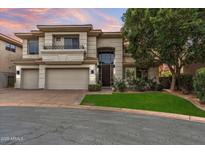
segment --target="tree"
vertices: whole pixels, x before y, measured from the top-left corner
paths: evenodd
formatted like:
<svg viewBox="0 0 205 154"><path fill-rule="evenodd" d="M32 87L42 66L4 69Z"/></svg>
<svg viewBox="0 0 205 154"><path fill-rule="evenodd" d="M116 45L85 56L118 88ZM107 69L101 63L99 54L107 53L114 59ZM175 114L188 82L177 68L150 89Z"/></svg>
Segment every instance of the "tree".
<svg viewBox="0 0 205 154"><path fill-rule="evenodd" d="M131 53L136 62L136 66L145 63L143 66L150 67L156 64L167 64L172 74L172 81L170 89L175 90L176 80L180 75L182 67L188 64L199 62L205 62L205 31L204 10L198 9L128 9L126 13L123 15L124 27L122 28L123 34L125 38L129 43L128 49Z"/></svg>

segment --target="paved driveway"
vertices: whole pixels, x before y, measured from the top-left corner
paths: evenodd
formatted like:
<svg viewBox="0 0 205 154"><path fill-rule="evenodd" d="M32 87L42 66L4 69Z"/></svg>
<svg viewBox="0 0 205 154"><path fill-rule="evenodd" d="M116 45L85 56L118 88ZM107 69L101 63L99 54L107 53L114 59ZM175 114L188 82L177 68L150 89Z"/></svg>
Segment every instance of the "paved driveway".
<svg viewBox="0 0 205 154"><path fill-rule="evenodd" d="M74 90L30 90L10 89L2 89L4 90L0 90L0 105L11 106L60 106L75 105L79 104L84 95L85 95L86 91Z"/></svg>
<svg viewBox="0 0 205 154"><path fill-rule="evenodd" d="M137 115L135 114L115 112L105 111L98 111L77 109L49 108L25 107L0 107L0 143L3 144L205 144L205 124L186 121L163 118L157 117Z"/></svg>

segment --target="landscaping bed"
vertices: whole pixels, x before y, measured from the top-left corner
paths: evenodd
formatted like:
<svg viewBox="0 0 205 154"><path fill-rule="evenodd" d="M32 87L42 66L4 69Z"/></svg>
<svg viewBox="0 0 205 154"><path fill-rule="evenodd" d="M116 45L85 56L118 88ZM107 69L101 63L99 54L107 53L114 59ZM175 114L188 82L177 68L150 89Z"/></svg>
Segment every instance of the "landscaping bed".
<svg viewBox="0 0 205 154"><path fill-rule="evenodd" d="M184 99L174 95L166 93L160 92L145 92L141 93L114 93L111 95L103 94L105 95L99 94L101 95L95 94L97 95L86 95L83 100L82 99L81 105L88 105L103 106L112 107L125 108L136 109L153 111L162 112L173 113L187 115L194 116L205 117L205 111L202 110L193 105L190 101Z"/></svg>

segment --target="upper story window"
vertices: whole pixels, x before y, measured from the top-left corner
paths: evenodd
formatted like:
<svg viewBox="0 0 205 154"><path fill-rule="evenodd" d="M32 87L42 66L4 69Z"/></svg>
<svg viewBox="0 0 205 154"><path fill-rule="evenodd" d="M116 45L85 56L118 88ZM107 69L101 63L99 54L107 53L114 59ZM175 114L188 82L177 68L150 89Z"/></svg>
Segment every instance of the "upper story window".
<svg viewBox="0 0 205 154"><path fill-rule="evenodd" d="M39 52L39 44L38 39L30 39L32 40L28 40L28 54L38 54Z"/></svg>
<svg viewBox="0 0 205 154"><path fill-rule="evenodd" d="M16 46L9 43L7 43L5 49L9 51L16 52Z"/></svg>
<svg viewBox="0 0 205 154"><path fill-rule="evenodd" d="M73 36L68 36L64 37L64 48L67 49L79 49L79 36L77 35L71 35Z"/></svg>

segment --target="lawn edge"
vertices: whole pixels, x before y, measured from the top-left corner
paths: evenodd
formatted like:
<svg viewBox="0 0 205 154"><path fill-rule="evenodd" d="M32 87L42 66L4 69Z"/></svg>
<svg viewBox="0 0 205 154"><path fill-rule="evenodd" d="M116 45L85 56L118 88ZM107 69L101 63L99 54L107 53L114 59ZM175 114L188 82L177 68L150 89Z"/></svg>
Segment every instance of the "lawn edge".
<svg viewBox="0 0 205 154"><path fill-rule="evenodd" d="M173 92L172 91L165 89L167 90L162 91L165 93L174 95L184 99L190 102L196 107L203 111L205 111L205 105L199 103L199 99L195 98L190 98L189 95L185 95L175 92L177 91Z"/></svg>
<svg viewBox="0 0 205 154"><path fill-rule="evenodd" d="M133 109L123 108L107 107L97 106L81 105L83 108L81 109L98 110L105 111L120 112L136 114L145 115L161 117L172 119L175 119L189 121L196 122L205 123L205 118L201 117L186 115L171 113L162 112L152 111L145 110Z"/></svg>

